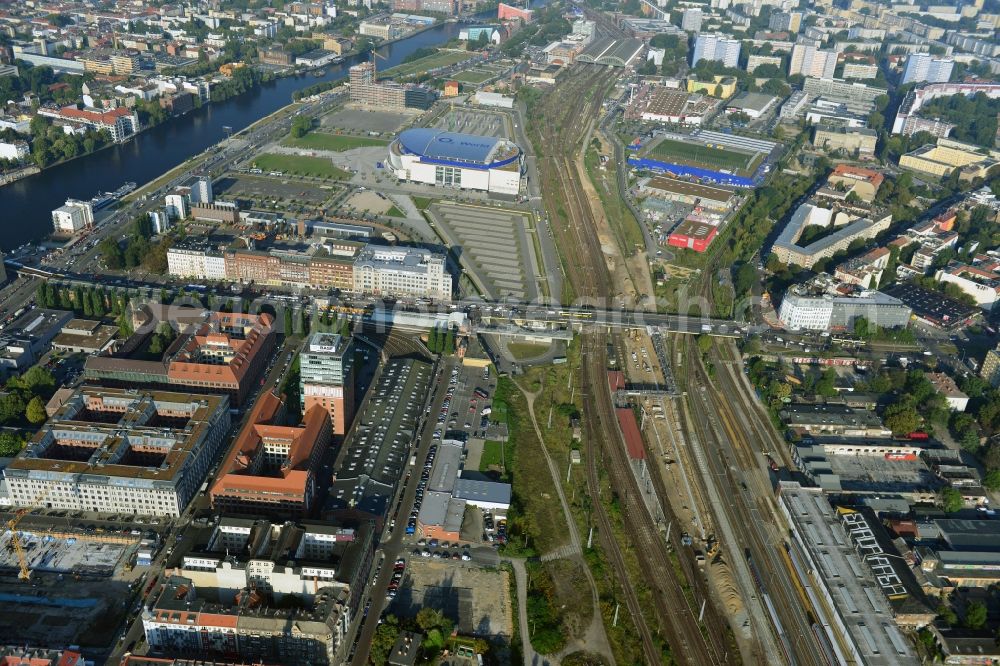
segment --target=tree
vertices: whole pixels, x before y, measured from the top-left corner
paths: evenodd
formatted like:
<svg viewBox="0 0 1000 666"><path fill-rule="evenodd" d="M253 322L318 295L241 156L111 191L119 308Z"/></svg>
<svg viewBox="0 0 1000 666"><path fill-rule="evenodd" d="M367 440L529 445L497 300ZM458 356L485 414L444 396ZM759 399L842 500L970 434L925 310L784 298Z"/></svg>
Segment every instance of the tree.
<svg viewBox="0 0 1000 666"><path fill-rule="evenodd" d="M938 619L944 624L950 626L956 625L958 621L957 615L950 605L942 601L937 610Z"/></svg>
<svg viewBox="0 0 1000 666"><path fill-rule="evenodd" d="M107 237L100 243L99 248L105 267L112 270L120 270L124 265L124 257L117 240L112 237Z"/></svg>
<svg viewBox="0 0 1000 666"><path fill-rule="evenodd" d="M50 396L55 389L55 379L51 372L41 366L37 365L32 367L20 377L13 378L8 382L8 386L17 389L21 389L32 395Z"/></svg>
<svg viewBox="0 0 1000 666"><path fill-rule="evenodd" d="M975 630L981 629L985 626L987 618L987 609L986 604L976 601L969 604L966 610L964 623L967 628Z"/></svg>
<svg viewBox="0 0 1000 666"><path fill-rule="evenodd" d="M886 408L885 416L883 420L886 427L896 434L907 434L915 431L921 425L921 418L913 406L897 403Z"/></svg>
<svg viewBox="0 0 1000 666"><path fill-rule="evenodd" d="M39 396L35 396L27 404L25 412L25 416L30 423L34 425L38 425L44 422L47 418L45 403Z"/></svg>
<svg viewBox="0 0 1000 666"><path fill-rule="evenodd" d="M937 498L938 503L946 513L954 513L964 509L964 500L962 495L959 491L952 487L948 486L939 491Z"/></svg>
<svg viewBox="0 0 1000 666"><path fill-rule="evenodd" d="M986 474L983 480L983 484L988 490L995 491L1000 490L1000 469L993 469Z"/></svg>
<svg viewBox="0 0 1000 666"><path fill-rule="evenodd" d="M442 612L434 608L429 607L425 607L420 609L417 614L416 619L417 624L424 632L439 627L444 619Z"/></svg>
<svg viewBox="0 0 1000 666"><path fill-rule="evenodd" d="M855 318L853 325L853 329L854 335L864 339L868 338L870 331L868 318L861 316Z"/></svg>
<svg viewBox="0 0 1000 666"><path fill-rule="evenodd" d="M14 457L23 449L25 441L18 433L4 431L0 433L0 456L5 457Z"/></svg>
<svg viewBox="0 0 1000 666"><path fill-rule="evenodd" d="M293 121L291 125L291 136L294 138L300 138L305 136L312 128L312 122L311 118L304 116L297 116Z"/></svg>
<svg viewBox="0 0 1000 666"><path fill-rule="evenodd" d="M697 344L700 351L703 355L707 354L711 350L713 343L712 337L707 335L697 335Z"/></svg>
<svg viewBox="0 0 1000 666"><path fill-rule="evenodd" d="M26 403L19 393L15 392L10 392L0 397L0 423L6 424L20 420L26 409Z"/></svg>
<svg viewBox="0 0 1000 666"><path fill-rule="evenodd" d="M455 353L455 333L453 329L449 328L447 331L444 341L443 352L446 355L450 355Z"/></svg>
<svg viewBox="0 0 1000 666"><path fill-rule="evenodd" d="M293 317L292 313L291 308L284 308L284 335L289 338L293 333Z"/></svg>
<svg viewBox="0 0 1000 666"><path fill-rule="evenodd" d="M398 620L395 616L390 614L384 620L377 628L371 644L369 655L372 662L376 666L384 666L398 638L400 631Z"/></svg>

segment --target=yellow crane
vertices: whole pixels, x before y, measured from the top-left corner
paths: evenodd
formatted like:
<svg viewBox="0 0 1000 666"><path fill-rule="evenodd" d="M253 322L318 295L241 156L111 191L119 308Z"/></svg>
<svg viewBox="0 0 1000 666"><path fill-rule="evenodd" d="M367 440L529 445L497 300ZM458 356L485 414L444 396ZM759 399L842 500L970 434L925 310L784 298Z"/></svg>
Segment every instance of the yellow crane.
<svg viewBox="0 0 1000 666"><path fill-rule="evenodd" d="M20 569L18 579L25 581L29 580L31 573L28 567L25 551L19 535L16 530L17 526L22 519L26 515L48 495L49 490L47 487L33 500L29 506L18 509L11 518L7 521L6 525L11 534L11 544L17 557Z"/></svg>

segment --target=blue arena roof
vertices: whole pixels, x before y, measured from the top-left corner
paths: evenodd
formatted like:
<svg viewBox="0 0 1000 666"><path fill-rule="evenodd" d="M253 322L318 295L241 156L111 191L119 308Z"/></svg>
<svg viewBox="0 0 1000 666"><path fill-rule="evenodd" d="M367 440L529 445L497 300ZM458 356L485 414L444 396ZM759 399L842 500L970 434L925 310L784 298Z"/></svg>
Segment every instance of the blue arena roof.
<svg viewBox="0 0 1000 666"><path fill-rule="evenodd" d="M403 131L398 135L398 140L402 147L411 153L434 160L465 163L476 165L489 165L491 154L501 139L491 137L451 132L437 129L418 128Z"/></svg>

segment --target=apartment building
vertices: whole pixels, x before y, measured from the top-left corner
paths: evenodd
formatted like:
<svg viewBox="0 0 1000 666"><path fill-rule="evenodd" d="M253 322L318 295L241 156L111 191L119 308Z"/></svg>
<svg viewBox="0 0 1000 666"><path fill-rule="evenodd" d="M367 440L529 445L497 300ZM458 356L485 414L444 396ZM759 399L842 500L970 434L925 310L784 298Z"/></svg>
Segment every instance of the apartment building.
<svg viewBox="0 0 1000 666"><path fill-rule="evenodd" d="M350 427L354 412L354 358L355 350L352 338L330 333L313 333L300 355L300 393L303 411L307 411L318 405L329 414L334 435L344 435Z"/></svg>
<svg viewBox="0 0 1000 666"><path fill-rule="evenodd" d="M38 110L39 115L57 119L72 125L93 128L99 130L107 130L115 142L120 143L125 142L140 130L140 123L136 111L126 107L120 107L109 109L79 109L74 105L55 109L43 107Z"/></svg>
<svg viewBox="0 0 1000 666"><path fill-rule="evenodd" d="M131 389L114 389L85 386L75 389L3 472L13 503L18 506L176 517L180 515L199 487L227 435L230 426L229 401L223 396Z"/></svg>
<svg viewBox="0 0 1000 666"><path fill-rule="evenodd" d="M722 62L726 67L737 67L742 43L738 40L729 38L721 34L702 34L697 37L692 57L691 65L694 66L702 59Z"/></svg>
<svg viewBox="0 0 1000 666"><path fill-rule="evenodd" d="M839 251L846 250L853 241L859 239L869 239L888 229L892 216L888 213L872 211L872 218L860 218L852 215L845 211L836 211L818 206L812 203L803 203L796 210L772 246L772 250L783 263L810 268L821 259L832 256ZM808 226L819 226L835 229L804 247L798 244L799 240Z"/></svg>
<svg viewBox="0 0 1000 666"><path fill-rule="evenodd" d="M944 83L950 79L955 61L951 58L942 58L926 53L914 53L907 57L906 63L901 82L903 84L914 82L919 83Z"/></svg>
<svg viewBox="0 0 1000 666"><path fill-rule="evenodd" d="M944 268L937 271L935 278L940 282L955 284L965 293L973 297L977 305L989 312L1000 298L1000 261L985 255L977 255L971 264L964 263L957 261L952 261Z"/></svg>
<svg viewBox="0 0 1000 666"><path fill-rule="evenodd" d="M807 77L824 78L832 78L835 71L839 53L835 50L823 50L812 44L797 43L793 46L789 66L788 75L802 74Z"/></svg>

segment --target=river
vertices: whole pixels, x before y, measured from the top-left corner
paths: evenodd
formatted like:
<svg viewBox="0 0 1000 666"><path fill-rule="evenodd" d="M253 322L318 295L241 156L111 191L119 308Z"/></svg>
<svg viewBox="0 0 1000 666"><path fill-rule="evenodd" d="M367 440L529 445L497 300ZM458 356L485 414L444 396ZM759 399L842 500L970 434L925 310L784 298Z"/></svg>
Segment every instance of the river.
<svg viewBox="0 0 1000 666"><path fill-rule="evenodd" d="M227 101L208 105L143 132L132 140L44 170L40 173L0 188L0 248L11 249L24 243L41 240L52 231L51 212L68 198L89 199L99 191L113 191L129 180L141 185L156 178L224 138L223 126L238 131L291 103L292 92L320 82L346 78L348 67L364 59L358 54L340 64L326 67L326 74L320 78L312 75L282 78ZM418 48L438 45L458 36L462 23L444 23L379 49L385 60L379 59L379 69L395 66Z"/></svg>

